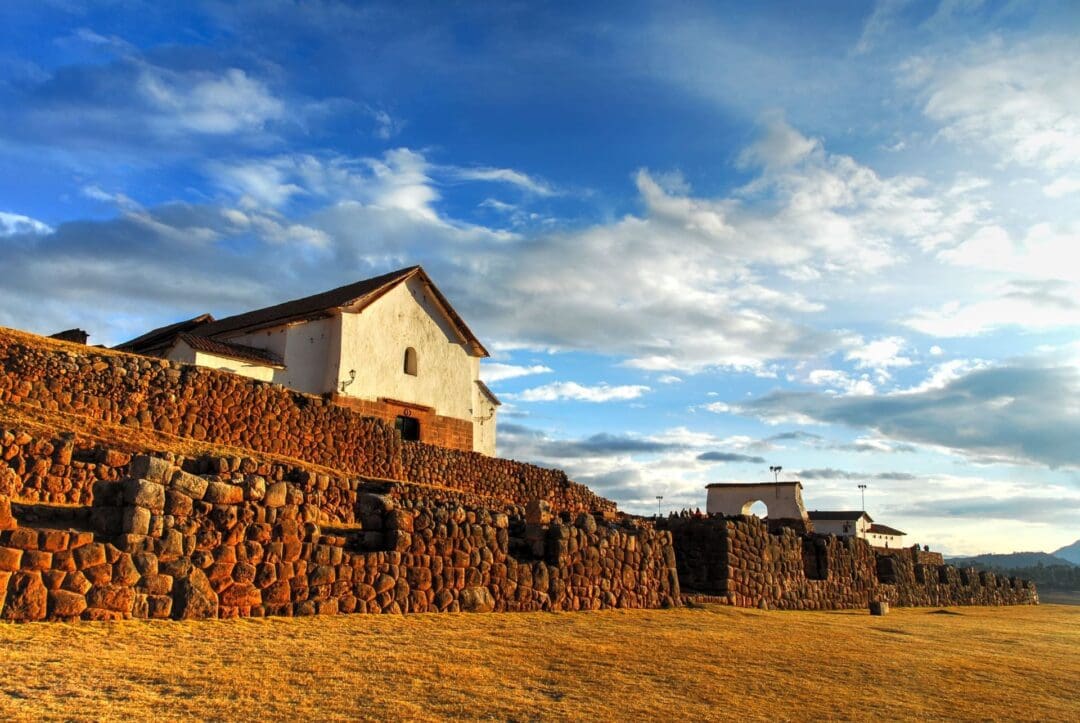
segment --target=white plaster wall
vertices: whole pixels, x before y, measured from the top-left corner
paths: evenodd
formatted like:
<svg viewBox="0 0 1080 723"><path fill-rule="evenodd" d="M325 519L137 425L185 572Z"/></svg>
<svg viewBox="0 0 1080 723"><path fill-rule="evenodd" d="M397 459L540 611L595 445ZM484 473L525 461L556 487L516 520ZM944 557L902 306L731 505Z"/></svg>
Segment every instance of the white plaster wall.
<svg viewBox="0 0 1080 723"><path fill-rule="evenodd" d="M474 385L479 366L453 328L442 316L435 301L426 291L423 284L414 278L398 285L360 313L343 313L341 317L340 347L341 353L337 382L347 381L350 369L357 371L356 380L343 391L346 395L369 399L385 397L432 407L440 415L473 421ZM416 348L418 358L418 375L405 375L403 368L404 352L407 347Z"/></svg>
<svg viewBox="0 0 1080 723"><path fill-rule="evenodd" d="M262 381L273 381L275 369L270 367L193 350L185 343L180 341L172 348L166 357L172 361L198 365L204 367L226 371Z"/></svg>
<svg viewBox="0 0 1080 723"><path fill-rule="evenodd" d="M473 450L489 456L496 456L496 429L497 407L481 390L478 384L474 384L474 409L478 411L474 417L473 434Z"/></svg>
<svg viewBox="0 0 1080 723"><path fill-rule="evenodd" d="M891 549L898 549L904 547L904 536L887 535L875 533L866 533L867 542L873 546L878 547L888 547Z"/></svg>
<svg viewBox="0 0 1080 723"><path fill-rule="evenodd" d="M856 536L857 530L854 522L848 522L849 528L845 531L844 526L846 521L838 520L812 520L814 531L821 534L833 534L839 536Z"/></svg>
<svg viewBox="0 0 1080 723"><path fill-rule="evenodd" d="M806 514L802 502L798 486L794 484L782 483L778 486L774 485L746 484L732 483L709 487L707 491L707 513L730 515L749 514L748 509L754 502L761 501L767 506L769 518L805 519Z"/></svg>
<svg viewBox="0 0 1080 723"><path fill-rule="evenodd" d="M179 341L167 351L166 358L171 361L187 364L196 364L196 356L194 350L184 342Z"/></svg>
<svg viewBox="0 0 1080 723"><path fill-rule="evenodd" d="M272 351L284 360L285 369L275 369L271 381L302 392L318 394L333 390L332 368L330 352L338 347L340 324L338 318L330 317L294 324L275 327L237 336L224 338L229 342Z"/></svg>

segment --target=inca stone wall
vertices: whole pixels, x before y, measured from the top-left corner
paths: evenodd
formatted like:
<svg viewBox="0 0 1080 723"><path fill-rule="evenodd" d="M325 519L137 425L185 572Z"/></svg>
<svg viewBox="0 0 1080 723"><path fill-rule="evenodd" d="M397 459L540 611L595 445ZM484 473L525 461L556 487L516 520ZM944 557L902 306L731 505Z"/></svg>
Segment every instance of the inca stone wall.
<svg viewBox="0 0 1080 723"><path fill-rule="evenodd" d="M11 411L0 434L0 620L140 619L395 612L574 610L678 605L681 593L702 594L733 605L791 609L860 608L875 600L900 605L1011 604L1038 602L1033 584L945 566L935 552L874 550L864 542L781 529L772 533L757 518L682 516L651 522L618 515L614 505L555 470L400 440L390 427L323 400L231 374L134 356L87 350L0 329L0 412Z"/></svg>
<svg viewBox="0 0 1080 723"><path fill-rule="evenodd" d="M683 593L698 593L735 606L809 610L864 608L872 601L882 601L898 606L1002 605L1038 603L1038 596L1033 583L936 564L937 553L925 553L911 549L887 551L876 549L861 539L802 533L786 528L771 533L764 521L752 516L715 516L677 515L657 521L657 528L672 532L679 576Z"/></svg>
<svg viewBox="0 0 1080 723"><path fill-rule="evenodd" d="M422 482L479 494L502 502L523 504L531 499L545 499L561 512L615 511L614 503L567 479L562 472L472 453L400 440L391 426L317 397L221 371L132 355L97 351L0 329L0 405L25 406L83 416L94 420L302 460L357 476Z"/></svg>
<svg viewBox="0 0 1080 723"><path fill-rule="evenodd" d="M670 534L628 518L614 525L586 513L552 515L548 503L533 501L527 517L406 496L370 493L355 485L349 514L327 514L326 493L335 487L331 478L313 475L300 484L227 470L199 477L163 459L137 455L128 465L129 477L94 484L93 505L86 508L0 503L0 618L12 621L143 618L188 618L376 612L517 611L652 607L678 604L680 595ZM319 523L331 516L346 518L337 523Z"/></svg>

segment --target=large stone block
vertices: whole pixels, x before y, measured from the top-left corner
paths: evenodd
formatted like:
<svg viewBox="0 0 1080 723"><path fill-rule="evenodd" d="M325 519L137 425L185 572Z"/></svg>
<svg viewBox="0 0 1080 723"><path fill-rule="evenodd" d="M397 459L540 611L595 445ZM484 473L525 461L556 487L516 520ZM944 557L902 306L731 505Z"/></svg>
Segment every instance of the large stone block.
<svg viewBox="0 0 1080 723"><path fill-rule="evenodd" d="M16 527L17 523L11 513L10 500L5 496L0 496L0 530L10 530Z"/></svg>
<svg viewBox="0 0 1080 723"><path fill-rule="evenodd" d="M144 507L155 513L160 513L164 511L165 501L165 488L162 484L144 479L132 478L124 481L124 500L125 504Z"/></svg>
<svg viewBox="0 0 1080 723"><path fill-rule="evenodd" d="M195 500L200 500L204 498L209 482L209 481L201 477L185 472L181 470L177 470L173 475L170 484L171 488Z"/></svg>
<svg viewBox="0 0 1080 723"><path fill-rule="evenodd" d="M32 621L45 619L47 611L48 592L39 572L20 571L12 573L7 588L7 598L0 617L7 620L20 621Z"/></svg>
<svg viewBox="0 0 1080 723"><path fill-rule="evenodd" d="M288 491L288 486L286 482L282 481L273 484L268 487L263 497L263 503L265 507L272 508L278 508L283 507L286 503Z"/></svg>
<svg viewBox="0 0 1080 723"><path fill-rule="evenodd" d="M236 505L244 501L244 491L241 486L229 484L224 482L214 481L209 481L204 498L208 502L214 504Z"/></svg>
<svg viewBox="0 0 1080 723"><path fill-rule="evenodd" d="M167 481L173 467L166 460L146 455L139 455L132 458L128 468L128 473L130 477L142 479L161 484Z"/></svg>
<svg viewBox="0 0 1080 723"><path fill-rule="evenodd" d="M172 612L174 619L191 619L212 618L217 616L218 604L218 598L205 574L200 570L194 567L187 576L177 580L174 586L174 600Z"/></svg>
<svg viewBox="0 0 1080 723"><path fill-rule="evenodd" d="M488 587L478 586L463 589L459 595L459 601L460 607L463 612L490 612L494 610L495 605L495 601Z"/></svg>
<svg viewBox="0 0 1080 723"><path fill-rule="evenodd" d="M14 548L0 547L0 571L18 571L21 567L21 562L24 552L23 550Z"/></svg>
<svg viewBox="0 0 1080 723"><path fill-rule="evenodd" d="M131 506L123 508L122 523L122 531L127 534L146 535L149 533L151 517L151 513L149 509L139 506Z"/></svg>
<svg viewBox="0 0 1080 723"><path fill-rule="evenodd" d="M224 606L235 607L248 607L254 605L258 605L262 603L262 596L260 591L253 584L244 582L236 582L223 590L220 596L219 603Z"/></svg>
<svg viewBox="0 0 1080 723"><path fill-rule="evenodd" d="M48 615L53 618L71 618L80 616L87 607L85 596L76 592L59 589L48 592Z"/></svg>
<svg viewBox="0 0 1080 723"><path fill-rule="evenodd" d="M134 588L124 584L114 583L101 587L95 587L87 593L86 600L89 607L117 612L123 614L131 614L135 596Z"/></svg>

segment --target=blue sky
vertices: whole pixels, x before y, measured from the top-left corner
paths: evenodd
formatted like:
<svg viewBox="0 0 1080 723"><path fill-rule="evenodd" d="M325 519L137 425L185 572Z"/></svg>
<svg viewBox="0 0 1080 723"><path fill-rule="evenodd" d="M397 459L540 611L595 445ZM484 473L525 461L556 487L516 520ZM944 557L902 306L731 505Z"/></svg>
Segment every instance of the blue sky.
<svg viewBox="0 0 1080 723"><path fill-rule="evenodd" d="M1075 3L993 2L764 3L472 4L290 2L37 1L4 3L0 17L0 324L46 333L80 325L99 343L114 344L157 325L207 311L222 316L416 263L422 263L493 353L483 375L505 402L500 418L500 454L562 467L630 511L704 505L704 483L768 479L770 464L803 481L809 508L857 508L860 481L872 516L940 549L958 553L1058 548L1080 537L1080 12Z"/></svg>

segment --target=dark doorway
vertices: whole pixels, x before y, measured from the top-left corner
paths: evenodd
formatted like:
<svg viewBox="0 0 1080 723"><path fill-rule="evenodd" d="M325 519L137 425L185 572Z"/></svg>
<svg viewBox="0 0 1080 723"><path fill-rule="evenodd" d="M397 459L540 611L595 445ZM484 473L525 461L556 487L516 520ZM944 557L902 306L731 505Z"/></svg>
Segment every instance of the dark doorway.
<svg viewBox="0 0 1080 723"><path fill-rule="evenodd" d="M420 424L418 420L412 417L398 416L395 422L395 428L402 439L408 441L420 441Z"/></svg>

